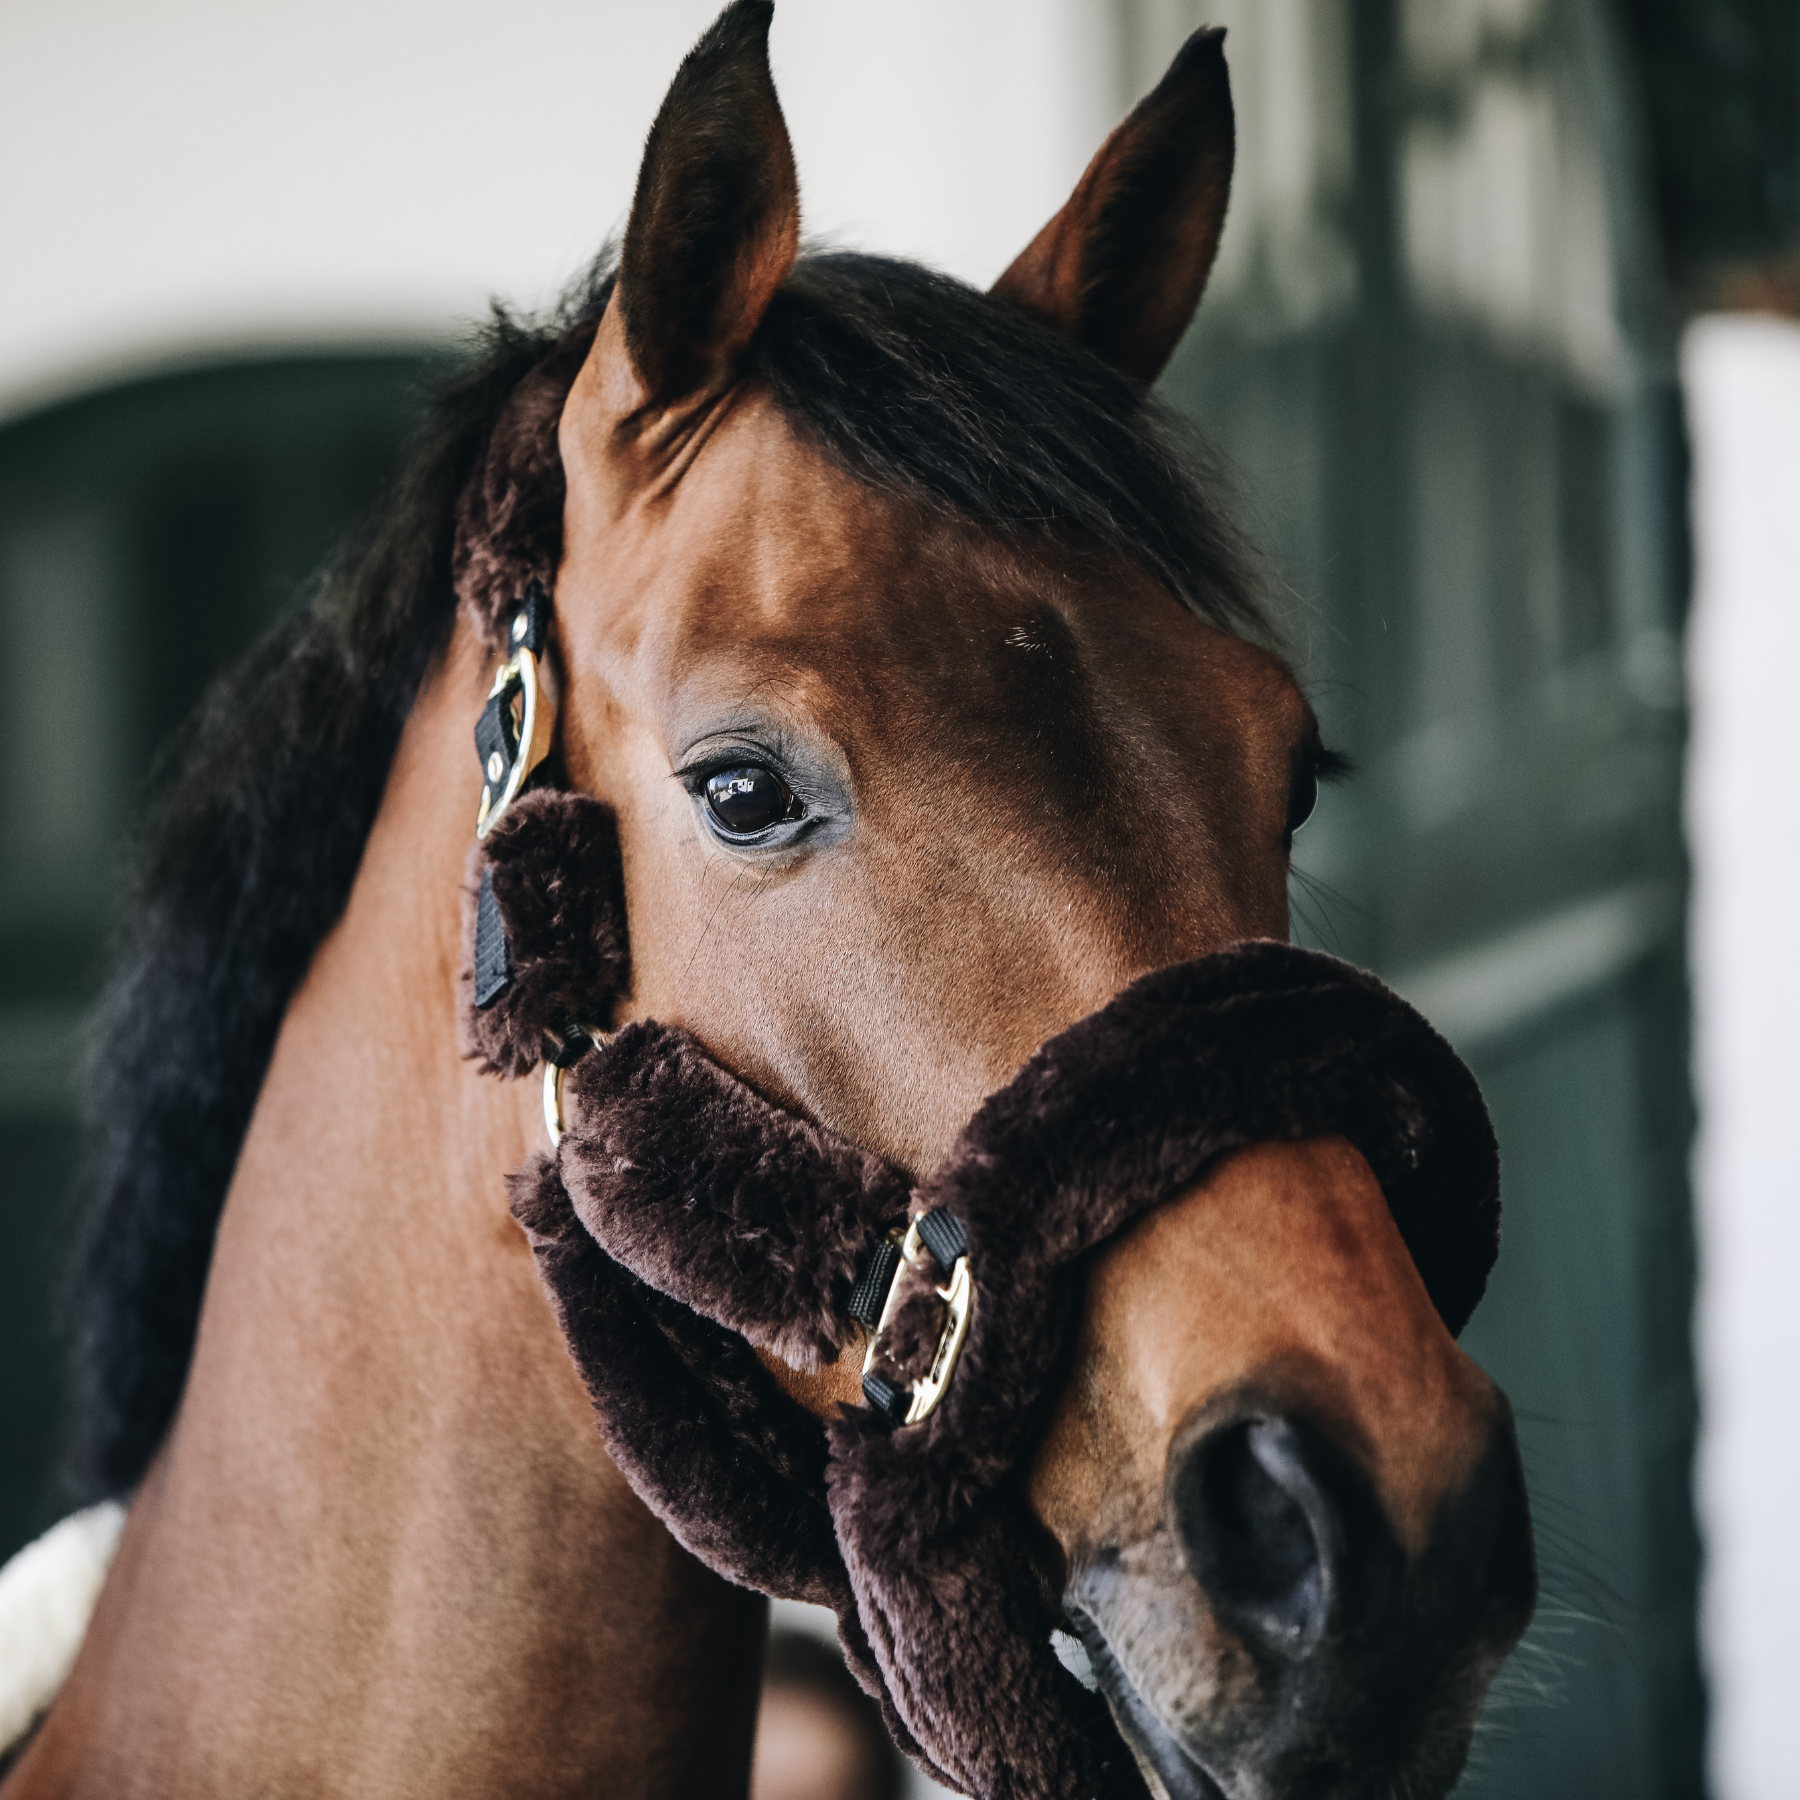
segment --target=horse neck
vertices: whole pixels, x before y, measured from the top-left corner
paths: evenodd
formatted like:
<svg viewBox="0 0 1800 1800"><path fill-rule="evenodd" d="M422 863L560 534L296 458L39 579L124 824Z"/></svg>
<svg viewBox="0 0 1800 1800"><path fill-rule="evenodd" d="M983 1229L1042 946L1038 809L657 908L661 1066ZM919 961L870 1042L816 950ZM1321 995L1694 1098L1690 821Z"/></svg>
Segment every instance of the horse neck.
<svg viewBox="0 0 1800 1800"><path fill-rule="evenodd" d="M141 1491L76 1672L7 1793L244 1793L273 1785L348 1794L590 1792L603 1769L610 1794L742 1794L754 1719L762 1603L708 1574L642 1508L609 1461L505 1200L504 1178L541 1135L531 1086L484 1079L458 1057L454 1010L461 886L478 786L469 730L485 690L489 658L461 626L408 723L346 912L289 1008L221 1221L195 1357L178 1422Z"/></svg>

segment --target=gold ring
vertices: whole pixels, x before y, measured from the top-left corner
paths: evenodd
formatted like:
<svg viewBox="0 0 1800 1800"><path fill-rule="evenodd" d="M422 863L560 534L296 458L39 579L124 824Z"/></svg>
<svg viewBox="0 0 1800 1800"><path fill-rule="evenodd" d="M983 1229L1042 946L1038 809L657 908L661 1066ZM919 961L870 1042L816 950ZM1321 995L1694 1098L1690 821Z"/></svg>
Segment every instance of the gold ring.
<svg viewBox="0 0 1800 1800"><path fill-rule="evenodd" d="M559 1063L546 1061L544 1074L543 1109L545 1126L553 1148L559 1147L566 1129L563 1102L563 1077L574 1061ZM608 1034L595 1027L573 1023L567 1029L567 1037L580 1037L595 1046L604 1044Z"/></svg>

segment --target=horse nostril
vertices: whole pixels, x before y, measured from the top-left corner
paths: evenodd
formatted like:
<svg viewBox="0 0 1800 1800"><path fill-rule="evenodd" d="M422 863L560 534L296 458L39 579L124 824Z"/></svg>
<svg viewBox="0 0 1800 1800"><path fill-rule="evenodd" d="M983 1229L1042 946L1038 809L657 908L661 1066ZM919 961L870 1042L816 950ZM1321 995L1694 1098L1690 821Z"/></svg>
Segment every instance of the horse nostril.
<svg viewBox="0 0 1800 1800"><path fill-rule="evenodd" d="M1171 1499L1188 1566L1220 1615L1259 1647L1290 1657L1307 1652L1323 1635L1335 1584L1340 1525L1294 1425L1282 1418L1256 1418L1219 1426L1190 1446L1175 1472Z"/></svg>

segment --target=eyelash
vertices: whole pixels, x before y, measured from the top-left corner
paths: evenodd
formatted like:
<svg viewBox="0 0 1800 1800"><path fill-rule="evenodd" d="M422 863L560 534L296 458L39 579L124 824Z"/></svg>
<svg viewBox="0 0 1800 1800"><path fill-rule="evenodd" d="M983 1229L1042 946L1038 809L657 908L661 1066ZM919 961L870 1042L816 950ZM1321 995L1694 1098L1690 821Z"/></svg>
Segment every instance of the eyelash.
<svg viewBox="0 0 1800 1800"><path fill-rule="evenodd" d="M1316 744L1296 770L1290 784L1287 806L1287 817L1283 833L1283 849L1291 854L1295 836L1315 814L1321 786L1349 775L1351 766L1350 758Z"/></svg>

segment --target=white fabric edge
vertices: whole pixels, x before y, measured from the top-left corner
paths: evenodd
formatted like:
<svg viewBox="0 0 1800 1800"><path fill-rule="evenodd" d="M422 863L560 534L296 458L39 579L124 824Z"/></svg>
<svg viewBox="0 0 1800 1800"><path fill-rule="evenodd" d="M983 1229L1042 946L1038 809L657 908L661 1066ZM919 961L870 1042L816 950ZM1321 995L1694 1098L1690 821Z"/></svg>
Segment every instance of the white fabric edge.
<svg viewBox="0 0 1800 1800"><path fill-rule="evenodd" d="M108 1500L67 1517L15 1555L0 1571L0 1757L15 1747L48 1708L71 1671L119 1542L126 1516L125 1507Z"/></svg>

